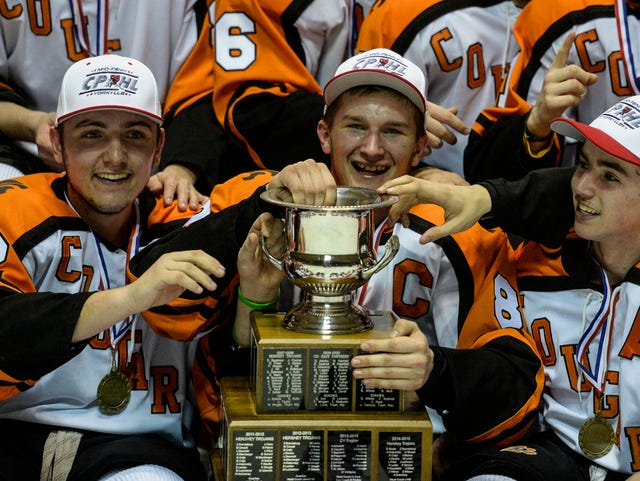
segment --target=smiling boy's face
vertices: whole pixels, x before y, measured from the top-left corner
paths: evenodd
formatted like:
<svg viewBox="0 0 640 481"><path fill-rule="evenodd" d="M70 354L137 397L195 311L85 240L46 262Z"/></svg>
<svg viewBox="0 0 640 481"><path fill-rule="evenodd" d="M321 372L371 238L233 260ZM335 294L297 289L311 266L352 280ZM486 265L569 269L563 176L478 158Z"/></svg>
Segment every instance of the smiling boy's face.
<svg viewBox="0 0 640 481"><path fill-rule="evenodd" d="M417 125L413 104L404 97L382 90L364 95L352 95L348 92L343 94L338 107L331 121L331 128L323 119L318 126L318 135L324 152L331 155L331 166L337 184L375 189L388 180L407 174L414 167L418 165L423 154L426 137L418 138L417 133L421 130Z"/></svg>
<svg viewBox="0 0 640 481"><path fill-rule="evenodd" d="M120 110L100 110L76 115L64 121L58 131L54 131L52 139L56 161L63 163L69 179L69 191L70 199L76 208L86 215L92 212L102 214L115 214L129 207L144 188L150 176L152 167L158 163L164 138L164 131L158 132L159 126L144 116Z"/></svg>
<svg viewBox="0 0 640 481"><path fill-rule="evenodd" d="M575 213L575 231L582 238L612 246L623 246L628 250L640 247L637 234L640 230L640 211L637 207L640 203L640 167L631 163L612 156L599 149L592 142L585 142L578 159L578 167L572 179Z"/></svg>

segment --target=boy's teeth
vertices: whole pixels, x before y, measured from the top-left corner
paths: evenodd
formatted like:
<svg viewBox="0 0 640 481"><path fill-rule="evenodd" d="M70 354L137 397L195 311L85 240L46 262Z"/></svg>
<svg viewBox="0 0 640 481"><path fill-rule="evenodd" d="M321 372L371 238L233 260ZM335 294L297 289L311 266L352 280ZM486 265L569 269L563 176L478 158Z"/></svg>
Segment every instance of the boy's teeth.
<svg viewBox="0 0 640 481"><path fill-rule="evenodd" d="M98 176L101 178L108 180L120 180L125 178L126 176L126 174L99 174Z"/></svg>
<svg viewBox="0 0 640 481"><path fill-rule="evenodd" d="M580 211L585 213L594 215L599 213L597 211L590 208L581 204L578 206Z"/></svg>

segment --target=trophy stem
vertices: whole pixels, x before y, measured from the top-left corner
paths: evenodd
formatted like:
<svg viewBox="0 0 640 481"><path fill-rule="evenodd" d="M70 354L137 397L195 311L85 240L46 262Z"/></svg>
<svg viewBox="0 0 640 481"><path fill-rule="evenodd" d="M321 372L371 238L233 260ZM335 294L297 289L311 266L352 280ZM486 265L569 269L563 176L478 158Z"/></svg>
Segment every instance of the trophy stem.
<svg viewBox="0 0 640 481"><path fill-rule="evenodd" d="M366 311L352 302L352 293L338 296L318 296L302 291L303 300L288 312L283 321L283 327L290 330L307 333L327 335L332 334L348 334L366 331L373 328L373 324Z"/></svg>

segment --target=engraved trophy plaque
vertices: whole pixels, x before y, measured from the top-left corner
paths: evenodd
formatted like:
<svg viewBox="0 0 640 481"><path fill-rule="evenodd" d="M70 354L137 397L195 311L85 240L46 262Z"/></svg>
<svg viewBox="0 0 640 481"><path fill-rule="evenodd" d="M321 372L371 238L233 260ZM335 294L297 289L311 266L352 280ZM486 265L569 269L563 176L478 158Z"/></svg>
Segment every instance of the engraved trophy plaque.
<svg viewBox="0 0 640 481"><path fill-rule="evenodd" d="M272 263L285 272L294 285L302 290L302 301L288 311L283 321L285 327L294 331L321 334L355 333L371 329L373 325L365 311L352 302L352 293L361 286L376 272L385 266L396 255L399 245L398 237L394 235L386 242L383 256L376 261L373 237L375 227L373 216L375 209L387 207L397 201L396 196L381 196L373 190L354 187L338 187L336 204L331 206L315 206L291 203L278 198L279 191L267 191L262 194L262 199L286 208L285 222L287 249L280 260L270 253L263 241L263 249Z"/></svg>
<svg viewBox="0 0 640 481"><path fill-rule="evenodd" d="M212 461L216 481L240 481L263 480L276 481L389 481L393 480L412 481L430 481L432 466L432 428L428 415L421 405L414 403L403 412L384 415L377 413L345 414L338 413L256 414L245 378L224 377L220 380L224 415L224 438L220 449L213 450Z"/></svg>

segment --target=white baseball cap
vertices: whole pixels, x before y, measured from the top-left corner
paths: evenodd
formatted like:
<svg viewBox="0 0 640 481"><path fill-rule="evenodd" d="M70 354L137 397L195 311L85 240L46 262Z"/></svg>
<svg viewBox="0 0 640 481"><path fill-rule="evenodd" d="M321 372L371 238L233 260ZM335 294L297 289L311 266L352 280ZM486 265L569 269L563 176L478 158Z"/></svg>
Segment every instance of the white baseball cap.
<svg viewBox="0 0 640 481"><path fill-rule="evenodd" d="M377 48L360 53L348 59L339 66L333 78L328 81L324 89L324 101L326 106L330 105L344 92L356 86L369 85L383 86L394 90L407 97L422 113L426 113L427 107L427 101L425 97L426 81L424 74L417 65L389 49Z"/></svg>
<svg viewBox="0 0 640 481"><path fill-rule="evenodd" d="M57 107L56 126L72 116L92 110L125 110L140 114L159 124L163 121L162 114L155 77L149 68L138 60L112 54L90 57L79 61L70 66L63 78Z"/></svg>
<svg viewBox="0 0 640 481"><path fill-rule="evenodd" d="M640 165L640 95L627 98L617 103L600 115L588 125L564 118L555 118L550 125L551 129L560 134L582 142L589 141L601 150L612 156L636 165Z"/></svg>

